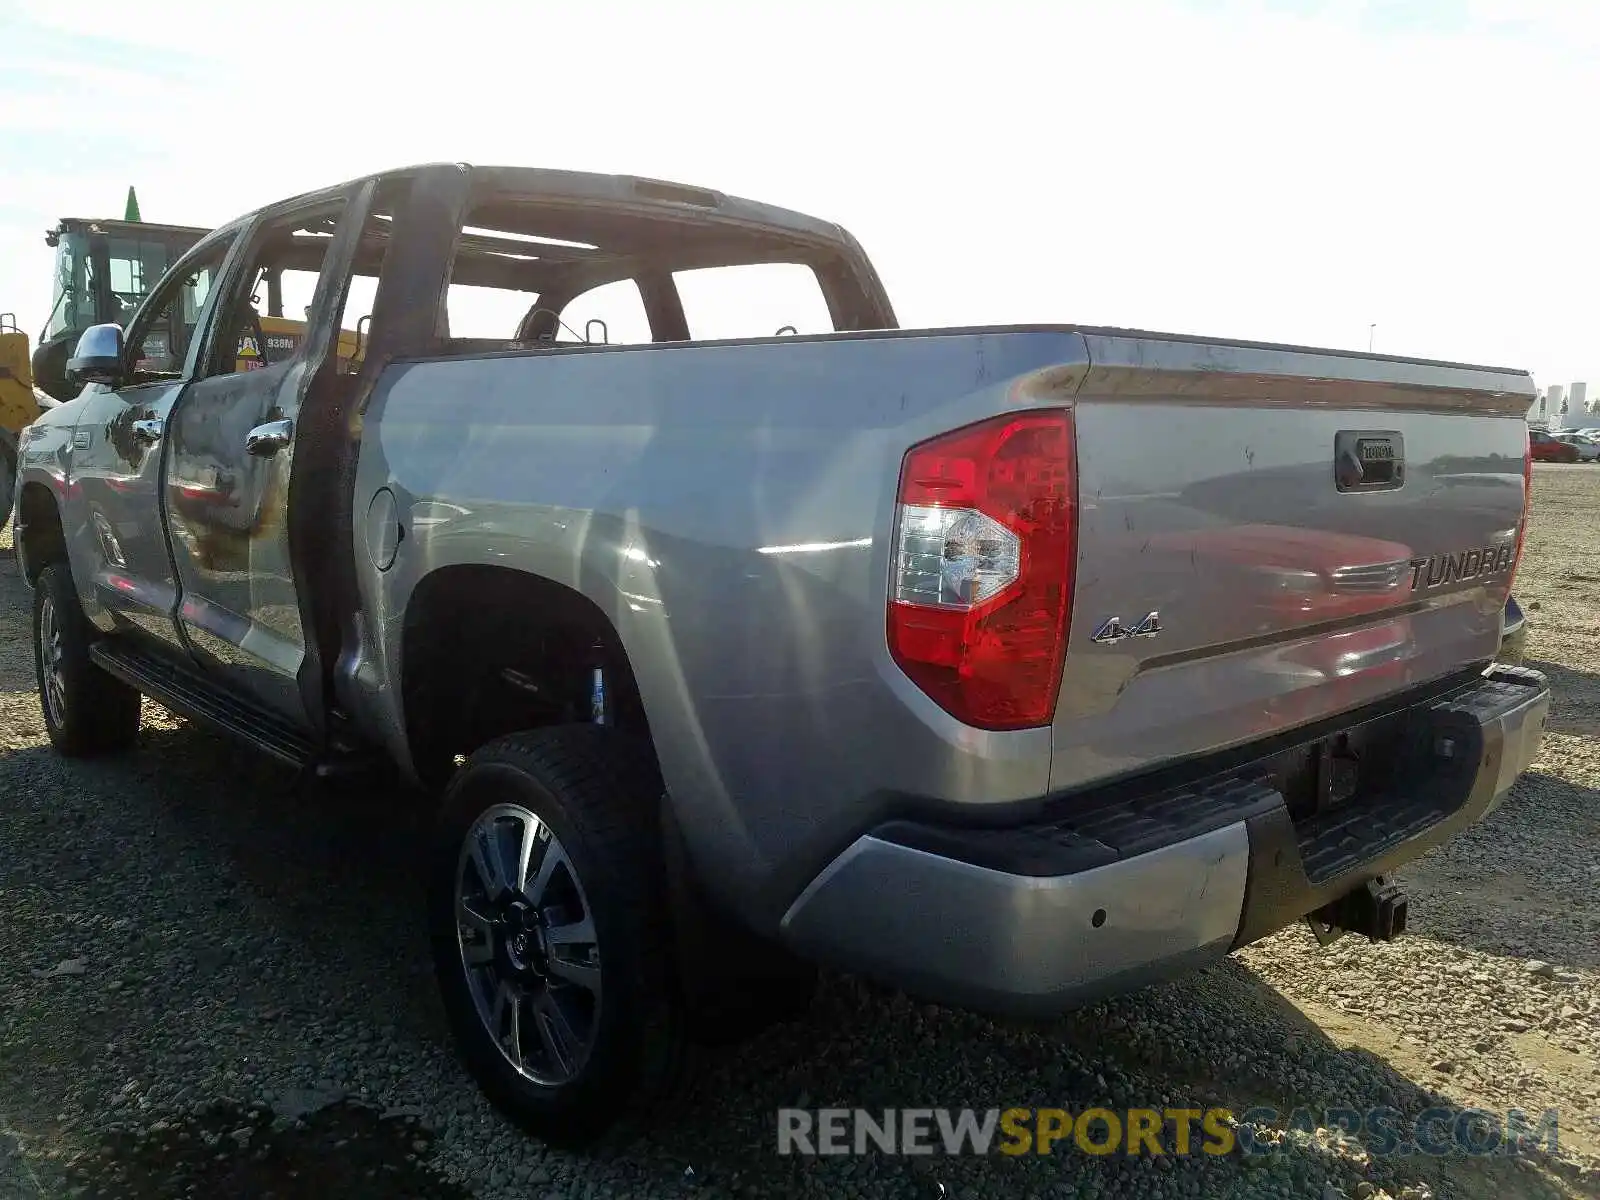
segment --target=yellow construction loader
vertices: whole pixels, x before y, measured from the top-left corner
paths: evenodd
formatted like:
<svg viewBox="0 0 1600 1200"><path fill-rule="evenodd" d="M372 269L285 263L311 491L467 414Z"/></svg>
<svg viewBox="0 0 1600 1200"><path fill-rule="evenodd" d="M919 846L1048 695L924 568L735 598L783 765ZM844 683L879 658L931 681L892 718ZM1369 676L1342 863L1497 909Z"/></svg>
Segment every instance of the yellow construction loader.
<svg viewBox="0 0 1600 1200"><path fill-rule="evenodd" d="M106 323L126 324L164 272L209 231L200 228L155 224L138 220L137 202L130 189L129 218L120 221L64 218L45 237L55 252L55 285L51 312L31 360L34 384L48 395L63 402L78 392L66 377L65 365L79 336L91 325ZM249 335L241 337L239 365L241 370L279 360L294 351L304 334L304 320L284 316L281 271L254 281L264 296L256 299L265 346ZM173 320L193 322L203 297L186 295L182 304L174 307ZM339 353L347 359L356 352L356 332L344 330ZM158 346L165 330L151 330Z"/></svg>
<svg viewBox="0 0 1600 1200"><path fill-rule="evenodd" d="M18 451L17 434L39 414L40 406L35 395L29 361L27 336L18 328L13 314L0 312L0 529L9 519L17 471Z"/></svg>
<svg viewBox="0 0 1600 1200"><path fill-rule="evenodd" d="M79 392L67 377L66 363L85 328L102 323L126 324L165 271L209 231L201 228L148 223L140 219L137 198L130 187L124 220L64 218L46 234L46 242L55 252L52 307L33 353L11 313L0 315L0 526L10 516L18 432L38 415L42 403L65 402ZM281 273L257 279L259 328L240 335L237 369L262 367L292 354L304 335L305 321L284 316ZM337 355L346 364L360 356L357 331L344 330ZM172 319L193 321L203 297L187 293ZM163 337L176 331L155 328L146 340L146 349L161 347Z"/></svg>

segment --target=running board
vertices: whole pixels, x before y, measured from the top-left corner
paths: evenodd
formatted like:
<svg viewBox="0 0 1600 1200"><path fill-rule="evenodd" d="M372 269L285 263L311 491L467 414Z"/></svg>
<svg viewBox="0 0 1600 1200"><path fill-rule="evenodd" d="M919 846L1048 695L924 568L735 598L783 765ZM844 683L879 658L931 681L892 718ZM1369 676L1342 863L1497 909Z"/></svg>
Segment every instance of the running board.
<svg viewBox="0 0 1600 1200"><path fill-rule="evenodd" d="M197 672L113 637L96 641L90 648L90 657L102 669L179 714L207 724L236 737L283 762L301 769L321 759L316 744L309 735L262 706L222 689Z"/></svg>

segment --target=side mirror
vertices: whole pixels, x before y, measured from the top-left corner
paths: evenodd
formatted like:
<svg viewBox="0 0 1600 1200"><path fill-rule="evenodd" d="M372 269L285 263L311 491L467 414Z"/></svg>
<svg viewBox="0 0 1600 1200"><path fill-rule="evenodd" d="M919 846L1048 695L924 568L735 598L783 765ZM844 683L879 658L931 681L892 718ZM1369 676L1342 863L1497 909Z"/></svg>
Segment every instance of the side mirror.
<svg viewBox="0 0 1600 1200"><path fill-rule="evenodd" d="M123 330L119 324L110 323L91 326L81 335L73 354L67 364L67 378L75 387L92 382L116 385L123 375Z"/></svg>

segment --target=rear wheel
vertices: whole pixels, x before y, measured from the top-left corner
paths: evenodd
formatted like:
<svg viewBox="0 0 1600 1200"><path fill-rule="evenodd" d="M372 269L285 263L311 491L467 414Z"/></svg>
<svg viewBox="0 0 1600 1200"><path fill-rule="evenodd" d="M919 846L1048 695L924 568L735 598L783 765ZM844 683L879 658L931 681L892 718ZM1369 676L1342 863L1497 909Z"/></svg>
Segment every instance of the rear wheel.
<svg viewBox="0 0 1600 1200"><path fill-rule="evenodd" d="M561 726L502 738L477 751L455 776L444 801L429 879L429 908L436 976L462 1058L489 1099L531 1132L554 1143L582 1143L600 1136L621 1118L647 1110L681 1080L687 1047L680 1004L673 986L664 874L655 815L660 782L647 749L604 727Z"/></svg>
<svg viewBox="0 0 1600 1200"><path fill-rule="evenodd" d="M138 736L141 711L141 693L99 668L88 655L92 637L67 564L53 563L43 569L34 586L34 634L37 683L46 730L55 749L66 756L81 757L112 753L130 748Z"/></svg>

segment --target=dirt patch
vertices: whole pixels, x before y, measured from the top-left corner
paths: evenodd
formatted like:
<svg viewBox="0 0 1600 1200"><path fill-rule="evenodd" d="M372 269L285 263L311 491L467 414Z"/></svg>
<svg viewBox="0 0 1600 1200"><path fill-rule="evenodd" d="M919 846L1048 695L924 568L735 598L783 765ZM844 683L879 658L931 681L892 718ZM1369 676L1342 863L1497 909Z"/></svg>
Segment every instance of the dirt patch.
<svg viewBox="0 0 1600 1200"><path fill-rule="evenodd" d="M465 1200L471 1193L445 1182L421 1165L430 1154L434 1136L407 1120L385 1119L371 1109L341 1103L300 1119L276 1116L267 1108L244 1110L216 1104L189 1120L161 1121L136 1131L109 1135L97 1148L67 1161L62 1181L68 1195L109 1200L169 1200L175 1197L250 1197L256 1200L387 1200L401 1196L424 1200Z"/></svg>

